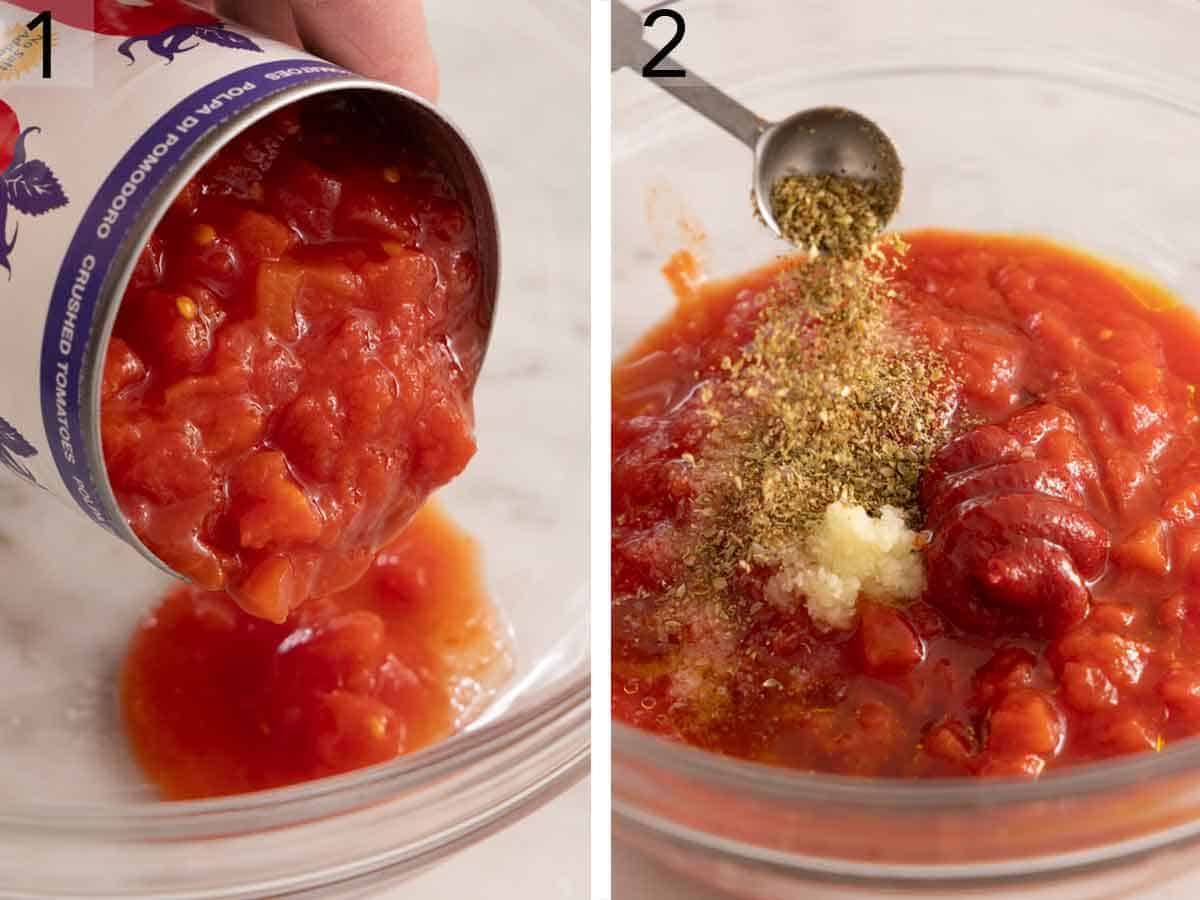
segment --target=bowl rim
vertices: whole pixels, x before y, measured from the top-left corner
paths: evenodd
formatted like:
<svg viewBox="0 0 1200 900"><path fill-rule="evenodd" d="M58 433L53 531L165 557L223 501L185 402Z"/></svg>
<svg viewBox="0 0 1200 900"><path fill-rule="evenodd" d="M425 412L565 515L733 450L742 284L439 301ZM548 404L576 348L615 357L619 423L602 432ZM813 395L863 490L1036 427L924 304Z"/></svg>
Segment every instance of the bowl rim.
<svg viewBox="0 0 1200 900"><path fill-rule="evenodd" d="M876 889L881 883L944 890L955 885L976 890L1025 884L1041 886L1046 877L1058 879L1092 876L1171 849L1195 846L1200 838L1200 817L1181 820L1105 843L1090 843L1040 854L1018 854L1009 858L906 862L885 861L769 846L683 822L661 812L648 809L621 792L623 762L647 763L674 777L692 778L742 798L749 796L783 806L837 807L867 814L965 814L983 816L999 807L1031 806L1094 796L1200 770L1200 737L1191 738L1172 748L1072 766L1032 781L1008 777L951 777L903 780L797 771L699 749L613 721L613 838L629 840L655 854L665 846L684 851L699 849L730 866L750 863L786 878L801 875L806 880Z"/></svg>
<svg viewBox="0 0 1200 900"><path fill-rule="evenodd" d="M199 800L167 801L156 799L107 803L52 804L6 803L0 811L0 829L51 832L64 836L103 837L119 834L122 839L143 836L172 840L240 834L301 825L347 813L361 807L382 804L402 794L434 793L453 798L458 778L494 758L503 758L503 750L581 737L584 758L590 751L590 679L587 661L573 668L572 677L529 708L489 721L413 753L377 765L280 788ZM546 773L553 778L569 772Z"/></svg>
<svg viewBox="0 0 1200 900"><path fill-rule="evenodd" d="M1200 736L1188 738L1159 752L1147 752L1076 764L1050 772L1035 780L1008 777L875 778L792 769L726 755L688 745L613 720L613 756L618 768L622 758L652 765L676 775L741 792L770 797L773 801L851 806L867 810L890 810L957 811L1076 798L1146 783L1151 780L1200 770Z"/></svg>

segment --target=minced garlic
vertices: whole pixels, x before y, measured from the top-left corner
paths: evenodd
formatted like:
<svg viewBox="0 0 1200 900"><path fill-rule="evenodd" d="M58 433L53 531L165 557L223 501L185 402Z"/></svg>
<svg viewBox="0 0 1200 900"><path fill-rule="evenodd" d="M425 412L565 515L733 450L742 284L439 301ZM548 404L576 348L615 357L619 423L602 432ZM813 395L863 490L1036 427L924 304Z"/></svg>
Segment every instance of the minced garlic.
<svg viewBox="0 0 1200 900"><path fill-rule="evenodd" d="M908 528L900 509L884 506L877 517L871 517L863 507L836 501L828 505L818 526L801 542L783 555L779 569L766 583L765 598L774 605L790 610L803 600L814 623L825 629L845 629L852 624L859 596L864 595L886 600L907 600L919 596L925 584L924 566L917 548L917 533Z"/></svg>

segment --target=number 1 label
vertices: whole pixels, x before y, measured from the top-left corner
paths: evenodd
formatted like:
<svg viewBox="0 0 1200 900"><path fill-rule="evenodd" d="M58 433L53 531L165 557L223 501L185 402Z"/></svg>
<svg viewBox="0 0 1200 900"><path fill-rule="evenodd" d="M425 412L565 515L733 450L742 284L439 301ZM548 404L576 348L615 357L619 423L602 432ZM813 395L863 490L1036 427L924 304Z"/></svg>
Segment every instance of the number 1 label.
<svg viewBox="0 0 1200 900"><path fill-rule="evenodd" d="M27 30L32 32L42 28L42 79L50 79L52 74L52 15L50 10L45 10L40 13L26 25Z"/></svg>

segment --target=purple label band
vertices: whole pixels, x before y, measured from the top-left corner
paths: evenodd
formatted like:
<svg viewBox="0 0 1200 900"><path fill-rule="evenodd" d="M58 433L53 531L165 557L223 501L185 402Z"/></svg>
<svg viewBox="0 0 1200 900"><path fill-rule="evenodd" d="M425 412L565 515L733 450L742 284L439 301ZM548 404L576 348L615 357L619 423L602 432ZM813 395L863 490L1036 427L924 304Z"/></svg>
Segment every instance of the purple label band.
<svg viewBox="0 0 1200 900"><path fill-rule="evenodd" d="M80 508L93 520L112 532L114 525L104 511L92 473L105 462L91 459L81 425L83 368L100 291L123 244L161 183L200 140L239 112L293 85L324 79L353 77L349 71L310 59L283 59L242 69L208 85L182 100L153 124L118 162L94 196L74 235L61 264L47 314L41 356L40 386L45 433L60 476Z"/></svg>

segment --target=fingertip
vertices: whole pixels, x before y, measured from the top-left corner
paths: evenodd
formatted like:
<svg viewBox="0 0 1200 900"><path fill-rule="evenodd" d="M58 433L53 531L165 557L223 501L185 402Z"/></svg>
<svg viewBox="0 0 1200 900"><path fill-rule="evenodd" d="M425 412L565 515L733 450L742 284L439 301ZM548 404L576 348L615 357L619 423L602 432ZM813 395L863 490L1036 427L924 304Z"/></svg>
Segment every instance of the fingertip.
<svg viewBox="0 0 1200 900"><path fill-rule="evenodd" d="M305 45L313 52L368 77L391 82L431 100L436 99L439 91L439 72L430 43L422 0L392 0L386 3L373 0L291 0L292 13L299 33Z"/></svg>
<svg viewBox="0 0 1200 900"><path fill-rule="evenodd" d="M430 52L428 62L422 75L416 77L417 81L423 79L420 86L412 89L432 102L436 102L439 98L441 89L440 68L432 52Z"/></svg>
<svg viewBox="0 0 1200 900"><path fill-rule="evenodd" d="M215 0L213 7L216 14L241 24L273 39L296 46L300 46L300 39L293 16L289 0Z"/></svg>
<svg viewBox="0 0 1200 900"><path fill-rule="evenodd" d="M399 85L432 102L436 102L440 93L440 71L432 52L428 52L423 59L410 59L398 64L394 69L370 76Z"/></svg>

